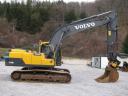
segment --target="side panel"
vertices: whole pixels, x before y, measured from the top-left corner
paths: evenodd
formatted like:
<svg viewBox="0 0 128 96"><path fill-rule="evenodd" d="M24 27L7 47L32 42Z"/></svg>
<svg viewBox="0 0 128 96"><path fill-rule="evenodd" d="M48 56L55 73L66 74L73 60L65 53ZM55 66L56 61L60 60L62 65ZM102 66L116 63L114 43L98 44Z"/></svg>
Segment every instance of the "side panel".
<svg viewBox="0 0 128 96"><path fill-rule="evenodd" d="M32 55L32 63L30 64L41 64L41 59L44 59L40 56L37 56L32 54L31 57Z"/></svg>
<svg viewBox="0 0 128 96"><path fill-rule="evenodd" d="M21 54L23 55L21 57L25 63L26 64L31 64L32 62L32 53L28 53L26 52Z"/></svg>
<svg viewBox="0 0 128 96"><path fill-rule="evenodd" d="M14 52L9 52L9 56L7 61L4 62L8 63L5 65L10 66L55 66L55 62L54 59L50 58L52 59L45 58L45 56L42 52L42 54L35 54L32 52L25 52L27 51L22 52L24 51L20 52L22 51L16 52L12 51Z"/></svg>
<svg viewBox="0 0 128 96"><path fill-rule="evenodd" d="M9 54L9 58L21 58L19 59L24 60L22 61L26 63L24 64L31 64L32 62L32 57L31 59L32 53L24 52L10 52Z"/></svg>
<svg viewBox="0 0 128 96"><path fill-rule="evenodd" d="M46 66L56 66L54 59L43 59L41 60L41 64L42 64Z"/></svg>

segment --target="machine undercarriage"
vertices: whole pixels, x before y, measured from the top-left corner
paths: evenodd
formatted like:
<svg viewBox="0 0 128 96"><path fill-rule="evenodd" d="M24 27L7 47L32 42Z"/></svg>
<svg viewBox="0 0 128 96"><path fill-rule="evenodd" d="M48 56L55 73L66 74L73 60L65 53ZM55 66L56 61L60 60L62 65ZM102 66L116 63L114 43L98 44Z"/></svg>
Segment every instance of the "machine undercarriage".
<svg viewBox="0 0 128 96"><path fill-rule="evenodd" d="M36 81L51 82L56 82L63 83L67 83L71 81L71 76L69 70L65 69L55 68L47 68L37 67L39 68L33 67L34 68L30 67L25 67L20 70L15 71L11 73L11 78L16 81Z"/></svg>

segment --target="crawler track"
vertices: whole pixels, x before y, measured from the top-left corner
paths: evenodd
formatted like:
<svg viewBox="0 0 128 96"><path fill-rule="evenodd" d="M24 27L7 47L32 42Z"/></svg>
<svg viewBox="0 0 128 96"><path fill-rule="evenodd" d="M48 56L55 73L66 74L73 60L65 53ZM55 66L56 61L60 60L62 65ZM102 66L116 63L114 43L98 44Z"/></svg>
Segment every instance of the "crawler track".
<svg viewBox="0 0 128 96"><path fill-rule="evenodd" d="M55 69L52 68L52 70L50 69L34 68L29 68L25 67L27 68L22 68L22 70L19 70L12 72L11 77L13 80L18 81L36 81L51 82L56 82L63 83L67 83L71 81L71 76L68 70L66 69L53 68Z"/></svg>

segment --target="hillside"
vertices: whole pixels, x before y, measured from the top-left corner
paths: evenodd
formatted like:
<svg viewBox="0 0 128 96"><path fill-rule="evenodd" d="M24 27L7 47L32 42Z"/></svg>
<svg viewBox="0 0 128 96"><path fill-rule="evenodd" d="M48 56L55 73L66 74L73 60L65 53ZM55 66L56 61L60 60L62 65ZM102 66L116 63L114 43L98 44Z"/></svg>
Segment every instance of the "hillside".
<svg viewBox="0 0 128 96"><path fill-rule="evenodd" d="M46 8L48 5L49 10L40 12L46 12L41 14L42 18L43 19L40 19L45 21L41 24L40 24L38 16L38 14L36 14L37 11L32 11L31 20L34 22L24 23L22 22L18 23L17 18L16 17L10 21L9 22L10 17L8 18L5 16L1 15L0 22L0 47L14 48L21 47L34 47L31 45L35 45L39 40L43 40L45 41L49 40L52 35L53 31L54 30L60 26L72 21L82 18L97 14L114 9L116 9L116 11L118 15L118 31L119 35L118 40L118 50L122 52L122 43L124 39L127 34L128 26L128 18L126 18L128 15L128 1L126 0L96 0L96 2L92 3L82 3L80 4L76 2L65 3L63 2L58 2L52 3L49 8L49 3L42 3L40 4L45 4ZM86 58L97 55L102 55L106 53L106 46L105 42L106 38L106 30L104 26L98 28L92 29L85 32L82 32L69 37L64 40L62 48L63 48L63 55L65 56L80 57ZM46 13L49 17L48 19L45 18ZM69 14L70 12L74 12L73 15ZM34 8L38 8L36 7L31 7L35 10ZM23 15L20 12L21 16ZM22 25L18 25L16 24L21 24ZM38 28L37 24L39 24ZM29 15L28 13L26 16ZM30 1L32 0L27 0ZM17 5L20 6L22 5ZM44 5L40 5L43 6L44 6ZM11 16L13 15L8 15ZM22 20L23 21L24 17Z"/></svg>

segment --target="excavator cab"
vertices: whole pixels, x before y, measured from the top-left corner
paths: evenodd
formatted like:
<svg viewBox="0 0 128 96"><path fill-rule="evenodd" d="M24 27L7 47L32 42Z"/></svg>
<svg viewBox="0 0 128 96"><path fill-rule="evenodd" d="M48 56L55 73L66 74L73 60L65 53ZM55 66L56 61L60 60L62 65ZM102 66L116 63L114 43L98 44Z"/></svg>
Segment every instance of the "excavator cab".
<svg viewBox="0 0 128 96"><path fill-rule="evenodd" d="M40 41L39 44L39 53L44 53L46 58L53 58L54 54L52 50L49 45L49 42L44 42Z"/></svg>
<svg viewBox="0 0 128 96"><path fill-rule="evenodd" d="M39 53L44 53L46 57L46 58L53 59L55 58L56 66L60 66L61 65L62 55L61 49L59 46L58 48L55 52L49 44L49 42L44 42L40 41L39 44Z"/></svg>

